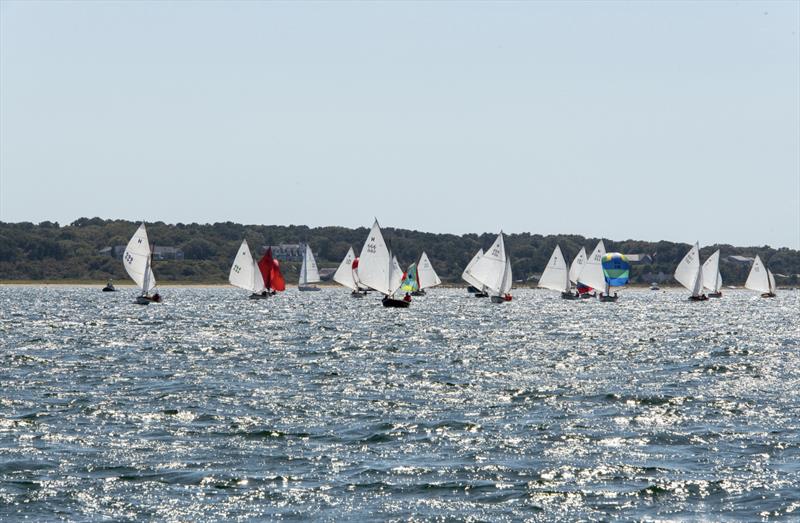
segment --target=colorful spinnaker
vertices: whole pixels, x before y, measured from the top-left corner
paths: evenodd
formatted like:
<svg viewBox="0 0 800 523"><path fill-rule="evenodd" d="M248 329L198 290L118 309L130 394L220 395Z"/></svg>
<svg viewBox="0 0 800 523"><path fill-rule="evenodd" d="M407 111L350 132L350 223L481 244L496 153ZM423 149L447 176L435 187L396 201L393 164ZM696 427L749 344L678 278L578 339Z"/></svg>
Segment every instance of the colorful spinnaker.
<svg viewBox="0 0 800 523"><path fill-rule="evenodd" d="M602 259L602 267L605 278L609 286L623 286L629 281L629 274L630 264L628 260L623 254L617 253L606 253Z"/></svg>
<svg viewBox="0 0 800 523"><path fill-rule="evenodd" d="M417 263L412 263L404 275L403 280L401 286L401 290L405 292L413 292L419 290L418 278L417 273Z"/></svg>

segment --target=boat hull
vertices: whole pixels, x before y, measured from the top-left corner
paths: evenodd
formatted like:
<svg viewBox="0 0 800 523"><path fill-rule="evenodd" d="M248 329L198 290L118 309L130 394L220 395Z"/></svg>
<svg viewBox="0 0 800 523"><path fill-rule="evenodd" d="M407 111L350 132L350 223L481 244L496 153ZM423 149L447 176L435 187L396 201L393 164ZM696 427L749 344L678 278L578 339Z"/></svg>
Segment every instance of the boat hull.
<svg viewBox="0 0 800 523"><path fill-rule="evenodd" d="M715 293L708 293L707 296L709 298L721 298L722 296L722 292L717 292Z"/></svg>
<svg viewBox="0 0 800 523"><path fill-rule="evenodd" d="M615 302L618 300L618 296L600 295L599 300L602 302Z"/></svg>
<svg viewBox="0 0 800 523"><path fill-rule="evenodd" d="M318 291L322 290L318 287L314 286L312 286L301 285L297 287L299 291L308 292Z"/></svg>
<svg viewBox="0 0 800 523"><path fill-rule="evenodd" d="M477 288L473 286L468 286L467 288L467 292L472 294L476 294L480 293L480 290Z"/></svg>
<svg viewBox="0 0 800 523"><path fill-rule="evenodd" d="M392 298L387 296L382 299L382 304L384 307L395 308L408 308L410 305L410 301L400 300Z"/></svg>
<svg viewBox="0 0 800 523"><path fill-rule="evenodd" d="M363 298L366 296L366 292L358 291L352 291L350 295L352 299L353 298Z"/></svg>
<svg viewBox="0 0 800 523"><path fill-rule="evenodd" d="M491 296L491 302L497 304L504 303L512 301L512 298L509 296Z"/></svg>
<svg viewBox="0 0 800 523"><path fill-rule="evenodd" d="M411 296L425 296L426 294L425 290L419 290L411 292Z"/></svg>
<svg viewBox="0 0 800 523"><path fill-rule="evenodd" d="M763 298L772 298L776 297L776 294L771 292L767 292L769 293L762 293L761 296Z"/></svg>
<svg viewBox="0 0 800 523"><path fill-rule="evenodd" d="M249 299L256 300L262 299L266 299L275 294L273 293L265 292L267 293L252 293L249 297Z"/></svg>
<svg viewBox="0 0 800 523"><path fill-rule="evenodd" d="M141 295L136 297L135 303L141 305L148 305L151 303L161 303L162 299L161 299L160 295L156 295L152 296Z"/></svg>
<svg viewBox="0 0 800 523"><path fill-rule="evenodd" d="M561 298L567 300L574 300L579 299L579 296L571 292L562 292L561 294Z"/></svg>
<svg viewBox="0 0 800 523"><path fill-rule="evenodd" d="M474 297L479 298L485 298L489 297L488 293L482 292L478 292L474 294Z"/></svg>
<svg viewBox="0 0 800 523"><path fill-rule="evenodd" d="M115 292L116 290L113 286L109 287L110 286L107 286L102 289L102 292Z"/></svg>
<svg viewBox="0 0 800 523"><path fill-rule="evenodd" d="M707 301L708 299L709 298L705 295L700 295L698 296L692 296L688 297L688 300L691 301Z"/></svg>

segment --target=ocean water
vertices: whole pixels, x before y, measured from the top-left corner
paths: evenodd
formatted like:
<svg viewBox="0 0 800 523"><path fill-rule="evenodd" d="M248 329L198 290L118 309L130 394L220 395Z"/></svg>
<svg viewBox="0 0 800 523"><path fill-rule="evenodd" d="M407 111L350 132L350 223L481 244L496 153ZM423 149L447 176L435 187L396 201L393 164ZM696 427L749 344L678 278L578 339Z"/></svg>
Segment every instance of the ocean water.
<svg viewBox="0 0 800 523"><path fill-rule="evenodd" d="M88 288L0 287L0 519L104 521L306 520L569 521L583 520L742 521L800 519L800 292L784 291L770 301L744 291L727 291L723 299L691 304L680 291L622 290L619 303L568 302L547 291L517 290L512 303L495 305L455 289L435 289L404 310L382 308L377 297L354 300L341 288L302 294L293 289L271 300L251 301L240 290L221 288L163 288L164 304L134 306L132 288L111 294Z"/></svg>

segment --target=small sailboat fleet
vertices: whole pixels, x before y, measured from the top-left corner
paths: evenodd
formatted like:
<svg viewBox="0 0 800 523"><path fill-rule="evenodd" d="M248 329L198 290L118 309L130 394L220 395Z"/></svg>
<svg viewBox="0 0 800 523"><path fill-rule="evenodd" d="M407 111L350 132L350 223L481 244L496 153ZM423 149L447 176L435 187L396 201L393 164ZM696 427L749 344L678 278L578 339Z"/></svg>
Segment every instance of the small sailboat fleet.
<svg viewBox="0 0 800 523"><path fill-rule="evenodd" d="M592 253L586 260L585 264L578 277L578 290L582 295L581 286L601 291L598 297L601 302L615 302L618 298L617 292L611 295L611 287L622 287L628 282L629 274L629 263L623 254L617 253L606 253L604 242L600 240Z"/></svg>
<svg viewBox="0 0 800 523"><path fill-rule="evenodd" d="M691 294L688 299L692 301L704 301L709 298L703 293L704 283L704 277L703 268L700 263L699 243L695 243L683 258L675 270L674 277L678 282L691 292Z"/></svg>
<svg viewBox="0 0 800 523"><path fill-rule="evenodd" d="M310 246L306 244L302 263L299 276L298 287L298 291L319 291L320 288L312 284L320 282L320 277L315 259L311 250Z"/></svg>
<svg viewBox="0 0 800 523"><path fill-rule="evenodd" d="M511 290L513 281L511 263L505 249L502 230L494 243L486 252L480 251L472 259L462 275L463 279L480 291L475 296L490 296L493 303L504 303L512 300Z"/></svg>
<svg viewBox="0 0 800 523"><path fill-rule="evenodd" d="M156 281L152 269L152 251L144 223L142 223L128 243L123 256L123 263L127 273L140 289L142 293L136 298L135 303L145 305L152 303L158 303L162 301L160 294L156 290Z"/></svg>
<svg viewBox="0 0 800 523"><path fill-rule="evenodd" d="M270 247L258 262L253 259L247 241L243 240L232 265L229 275L229 282L235 286L251 292L249 299L264 299L276 294L276 292L285 290L285 281L280 271L279 262L273 258Z"/></svg>
<svg viewBox="0 0 800 523"><path fill-rule="evenodd" d="M758 255L757 255L752 265L747 279L745 283L745 288L760 292L762 298L771 298L776 296L776 285L774 275L763 263Z"/></svg>
<svg viewBox="0 0 800 523"><path fill-rule="evenodd" d="M376 219L360 253L357 274L359 283L376 291L381 292L384 296L382 303L385 307L408 308L412 300L408 293L404 298L395 298L395 293L400 289L403 277L403 272L383 237L380 227Z"/></svg>

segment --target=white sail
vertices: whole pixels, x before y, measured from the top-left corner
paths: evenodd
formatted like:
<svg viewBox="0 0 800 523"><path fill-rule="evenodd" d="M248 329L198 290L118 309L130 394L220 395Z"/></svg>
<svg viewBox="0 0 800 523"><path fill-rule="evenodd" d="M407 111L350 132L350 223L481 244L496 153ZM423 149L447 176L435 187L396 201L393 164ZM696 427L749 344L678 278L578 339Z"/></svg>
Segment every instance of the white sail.
<svg viewBox="0 0 800 523"><path fill-rule="evenodd" d="M676 268L674 275L675 279L691 292L693 296L697 296L702 289L703 277L700 262L699 245L697 242L686 254ZM699 279L700 289L697 289Z"/></svg>
<svg viewBox="0 0 800 523"><path fill-rule="evenodd" d="M552 254L545 269L540 277L538 285L540 287L557 291L566 292L570 291L570 281L566 263L559 245L557 245Z"/></svg>
<svg viewBox="0 0 800 523"><path fill-rule="evenodd" d="M433 267L425 252L422 252L417 268L418 285L420 290L436 286L441 284L441 281Z"/></svg>
<svg viewBox="0 0 800 523"><path fill-rule="evenodd" d="M754 261L747 279L745 283L745 288L764 293L772 292L770 284L770 274L758 255L757 255ZM774 276L772 279L774 285Z"/></svg>
<svg viewBox="0 0 800 523"><path fill-rule="evenodd" d="M604 243L600 240L592 253L587 259L585 264L577 280L583 284L591 287L601 292L607 292L607 285L602 267L602 259L606 253Z"/></svg>
<svg viewBox="0 0 800 523"><path fill-rule="evenodd" d="M156 281L150 265L151 251L147 234L144 223L142 223L127 245L123 257L123 263L127 272L134 282L139 286L143 293L147 293L156 286Z"/></svg>
<svg viewBox="0 0 800 523"><path fill-rule="evenodd" d="M471 276L480 283L482 288L496 295L500 294L506 267L506 254L504 246L503 233L501 232L493 244L475 263L468 271Z"/></svg>
<svg viewBox="0 0 800 523"><path fill-rule="evenodd" d="M483 249L479 249L479 250L473 257L470 261L465 269L462 274L462 279L466 281L471 285L480 290L482 290L483 284L474 278L470 272L472 268L478 260L482 257L484 253Z"/></svg>
<svg viewBox="0 0 800 523"><path fill-rule="evenodd" d="M569 279L573 284L577 284L578 278L582 271L587 259L585 248L582 247L570 266L569 275Z"/></svg>
<svg viewBox="0 0 800 523"><path fill-rule="evenodd" d="M510 258L506 257L505 267L502 280L500 289L499 296L503 296L509 293L512 287L513 282L512 275L512 269L511 265Z"/></svg>
<svg viewBox="0 0 800 523"><path fill-rule="evenodd" d="M360 254L357 274L359 283L389 296L397 289L392 287L391 283L392 273L392 258L381 232L377 219L373 225Z"/></svg>
<svg viewBox="0 0 800 523"><path fill-rule="evenodd" d="M346 255L333 276L333 280L342 285L354 291L358 290L357 284L354 278L354 271L352 267L352 264L355 258L354 248L350 247Z"/></svg>
<svg viewBox="0 0 800 523"><path fill-rule="evenodd" d="M247 290L254 291L254 265L252 256L247 241L243 240L231 267L229 274L229 283L237 287Z"/></svg>
<svg viewBox="0 0 800 523"><path fill-rule="evenodd" d="M251 290L255 293L260 293L266 290L262 273L257 261L254 259L251 260L252 272L252 286Z"/></svg>
<svg viewBox="0 0 800 523"><path fill-rule="evenodd" d="M767 269L769 285L770 285L770 291L768 292L774 293L777 289L776 284L773 273L768 269Z"/></svg>
<svg viewBox="0 0 800 523"><path fill-rule="evenodd" d="M719 265L720 251L716 250L704 263L702 268L703 278L703 286L712 292L716 293L721 291L722 285L722 279L719 270Z"/></svg>
<svg viewBox="0 0 800 523"><path fill-rule="evenodd" d="M299 284L302 285L319 282L320 280L318 269L314 256L309 245L306 245L299 278Z"/></svg>
<svg viewBox="0 0 800 523"><path fill-rule="evenodd" d="M392 263L390 271L389 286L387 287L391 290L390 295L397 291L400 287L402 283L404 271L402 269L396 257L392 256Z"/></svg>

